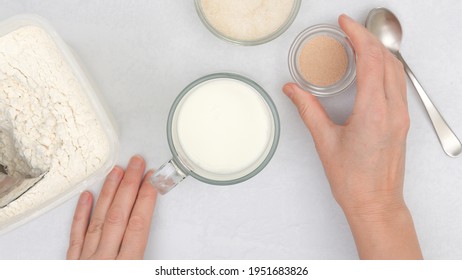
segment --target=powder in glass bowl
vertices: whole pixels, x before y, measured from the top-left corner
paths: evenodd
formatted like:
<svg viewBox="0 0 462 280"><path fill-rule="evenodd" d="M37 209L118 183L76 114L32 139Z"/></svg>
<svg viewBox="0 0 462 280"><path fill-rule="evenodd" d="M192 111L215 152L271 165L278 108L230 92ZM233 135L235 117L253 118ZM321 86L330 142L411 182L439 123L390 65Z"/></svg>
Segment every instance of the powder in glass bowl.
<svg viewBox="0 0 462 280"><path fill-rule="evenodd" d="M288 62L291 75L298 85L307 91L317 96L331 96L339 93L343 91L353 84L356 78L356 56L352 45L346 34L339 28L335 26L324 24L308 27L300 33L293 42L289 51Z"/></svg>
<svg viewBox="0 0 462 280"><path fill-rule="evenodd" d="M200 8L208 24L220 35L233 41L248 42L263 40L272 35L291 23L290 17L297 1L293 0L200 0Z"/></svg>
<svg viewBox="0 0 462 280"><path fill-rule="evenodd" d="M320 35L308 40L302 48L299 58L299 67L303 77L308 82L319 87L326 87L334 84L340 81L344 76L347 70L348 64L348 57L345 49L342 44L335 39L327 35Z"/></svg>

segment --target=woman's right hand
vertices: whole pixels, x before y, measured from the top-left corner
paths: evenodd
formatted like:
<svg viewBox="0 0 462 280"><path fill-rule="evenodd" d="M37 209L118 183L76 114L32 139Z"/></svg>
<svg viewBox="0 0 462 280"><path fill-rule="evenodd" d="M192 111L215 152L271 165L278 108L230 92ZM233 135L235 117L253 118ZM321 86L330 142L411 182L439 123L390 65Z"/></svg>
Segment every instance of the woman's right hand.
<svg viewBox="0 0 462 280"><path fill-rule="evenodd" d="M316 97L304 91L294 84L286 84L283 90L298 108L301 117L311 133L330 184L333 195L345 213L353 233L361 258L422 258L411 216L403 200L403 189L406 143L406 139L410 121L407 107L406 82L402 64L370 33L361 25L343 14L339 19L340 26L350 38L357 55L357 93L353 112L344 125L337 125L332 122Z"/></svg>

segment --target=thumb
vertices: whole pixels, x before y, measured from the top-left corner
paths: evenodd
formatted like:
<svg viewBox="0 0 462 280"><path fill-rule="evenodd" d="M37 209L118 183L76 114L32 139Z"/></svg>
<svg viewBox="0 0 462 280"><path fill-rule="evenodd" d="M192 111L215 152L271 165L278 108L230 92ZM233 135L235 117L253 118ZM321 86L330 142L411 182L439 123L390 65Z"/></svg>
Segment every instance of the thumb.
<svg viewBox="0 0 462 280"><path fill-rule="evenodd" d="M283 88L284 93L289 97L297 108L301 118L310 131L315 141L322 141L328 137L332 130L335 125L328 116L326 112L316 97L309 93L303 90L297 85L292 83L291 83L287 83Z"/></svg>

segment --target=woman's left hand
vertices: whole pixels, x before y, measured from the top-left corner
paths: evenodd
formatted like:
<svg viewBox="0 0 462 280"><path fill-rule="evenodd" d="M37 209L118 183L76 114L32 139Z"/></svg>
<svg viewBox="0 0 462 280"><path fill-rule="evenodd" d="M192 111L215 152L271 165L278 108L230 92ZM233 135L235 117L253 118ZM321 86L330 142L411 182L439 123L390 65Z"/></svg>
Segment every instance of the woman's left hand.
<svg viewBox="0 0 462 280"><path fill-rule="evenodd" d="M150 184L148 179L152 175L153 171L144 174L146 165L145 160L139 155L132 157L125 171L120 167L116 166L107 177L92 213L93 196L90 192L86 191L81 194L75 212L71 230L69 246L67 253L67 259L142 259L148 240L151 222L157 196L157 192Z"/></svg>

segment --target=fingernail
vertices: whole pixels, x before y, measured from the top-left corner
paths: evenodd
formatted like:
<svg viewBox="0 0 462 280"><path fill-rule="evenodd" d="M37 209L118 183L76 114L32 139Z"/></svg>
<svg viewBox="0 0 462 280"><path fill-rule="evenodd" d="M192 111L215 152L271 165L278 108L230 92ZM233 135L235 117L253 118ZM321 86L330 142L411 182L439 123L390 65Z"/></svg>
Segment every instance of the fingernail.
<svg viewBox="0 0 462 280"><path fill-rule="evenodd" d="M286 95L287 96L290 98L294 93L294 90L292 86L288 84L287 84L283 87L283 91Z"/></svg>
<svg viewBox="0 0 462 280"><path fill-rule="evenodd" d="M341 14L341 17L343 17L347 20L351 22L352 21L354 20L349 16L346 14Z"/></svg>
<svg viewBox="0 0 462 280"><path fill-rule="evenodd" d="M87 191L86 191L82 193L79 199L79 204L84 205L88 204L89 201L91 196L89 192Z"/></svg>
<svg viewBox="0 0 462 280"><path fill-rule="evenodd" d="M151 182L151 180L150 180L153 175L155 172L155 170L153 169L151 169L147 171L144 178L144 181L150 184L151 185L152 185Z"/></svg>
<svg viewBox="0 0 462 280"><path fill-rule="evenodd" d="M108 178L112 180L119 180L121 176L123 173L123 168L119 166L115 166L112 170L108 175Z"/></svg>
<svg viewBox="0 0 462 280"><path fill-rule="evenodd" d="M147 171L145 175L145 179L149 180L150 178L151 177L152 177L155 172L155 170L151 169Z"/></svg>
<svg viewBox="0 0 462 280"><path fill-rule="evenodd" d="M139 155L135 155L131 158L130 163L130 165L134 168L141 168L144 162L144 158Z"/></svg>

